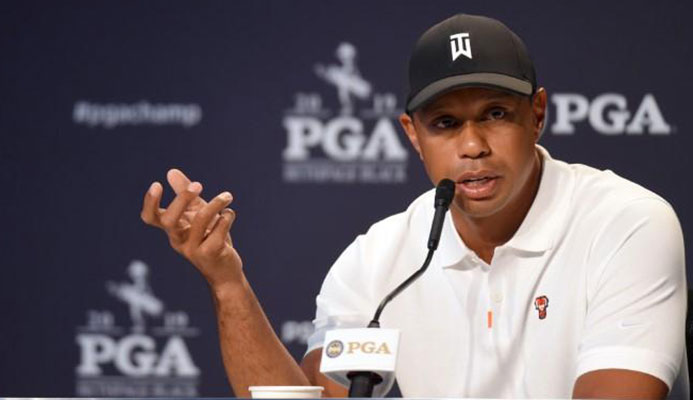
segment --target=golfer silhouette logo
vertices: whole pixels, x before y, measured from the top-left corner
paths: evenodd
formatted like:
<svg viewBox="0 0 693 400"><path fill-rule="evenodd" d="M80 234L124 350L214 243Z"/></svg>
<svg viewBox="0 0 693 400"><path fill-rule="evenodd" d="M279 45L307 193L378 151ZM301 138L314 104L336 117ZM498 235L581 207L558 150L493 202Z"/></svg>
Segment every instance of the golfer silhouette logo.
<svg viewBox="0 0 693 400"><path fill-rule="evenodd" d="M352 114L354 109L352 98L354 96L360 99L367 99L371 93L371 84L362 78L355 62L357 52L355 46L349 43L343 42L338 47L336 51L336 56L342 65L337 65L333 64L325 66L321 64L315 65L315 72L321 78L332 85L336 86L342 114Z"/></svg>
<svg viewBox="0 0 693 400"><path fill-rule="evenodd" d="M129 312L132 322L132 331L143 332L146 324L145 319L145 315L152 316L160 316L164 307L162 301L155 297L148 283L147 278L149 268L143 261L135 260L130 263L127 270L132 282L107 282L106 286L110 294L127 304L129 308Z"/></svg>

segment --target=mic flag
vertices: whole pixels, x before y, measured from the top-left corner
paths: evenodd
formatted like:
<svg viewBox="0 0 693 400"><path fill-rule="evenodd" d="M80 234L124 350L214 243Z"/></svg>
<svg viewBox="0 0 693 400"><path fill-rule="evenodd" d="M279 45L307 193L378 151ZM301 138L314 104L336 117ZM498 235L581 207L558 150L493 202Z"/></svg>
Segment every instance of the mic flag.
<svg viewBox="0 0 693 400"><path fill-rule="evenodd" d="M384 397L389 391L394 383L396 362L399 343L399 330L390 329L357 328L355 329L337 329L326 332L321 361L320 372L326 375L333 380L348 388L351 380L346 376L351 372L365 371L377 373L383 380L373 387L373 397Z"/></svg>

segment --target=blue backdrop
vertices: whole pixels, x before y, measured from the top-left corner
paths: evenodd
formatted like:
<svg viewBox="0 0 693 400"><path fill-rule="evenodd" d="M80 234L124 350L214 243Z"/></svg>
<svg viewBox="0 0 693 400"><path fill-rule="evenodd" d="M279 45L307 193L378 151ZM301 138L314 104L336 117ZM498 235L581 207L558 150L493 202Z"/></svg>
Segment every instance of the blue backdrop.
<svg viewBox="0 0 693 400"><path fill-rule="evenodd" d="M569 4L544 1L520 4L491 1L316 1L285 2L251 1L200 2L170 1L35 1L5 2L0 5L0 217L6 227L0 235L3 253L0 292L4 313L0 333L0 396L230 396L220 356L212 303L205 283L192 266L171 250L163 233L144 225L139 218L142 197L152 180L164 181L166 170L176 166L204 184L207 198L230 189L238 217L233 229L234 241L243 257L247 275L280 337L296 357L302 356L314 311L314 298L331 263L349 242L376 220L399 211L431 185L395 121L406 94L406 62L414 41L428 26L458 11L499 18L524 38L535 61L539 82L549 93L549 122L541 142L555 158L610 169L664 196L676 209L685 233L693 230L693 191L686 176L691 169L690 73L693 69L691 3L582 1ZM324 71L343 71L350 65L361 78L361 95L343 99Z"/></svg>

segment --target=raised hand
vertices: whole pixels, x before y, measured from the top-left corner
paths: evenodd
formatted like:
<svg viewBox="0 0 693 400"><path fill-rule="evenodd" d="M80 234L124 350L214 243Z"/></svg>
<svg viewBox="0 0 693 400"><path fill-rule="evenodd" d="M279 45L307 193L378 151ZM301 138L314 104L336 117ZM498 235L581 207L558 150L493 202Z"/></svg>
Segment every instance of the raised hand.
<svg viewBox="0 0 693 400"><path fill-rule="evenodd" d="M167 208L160 208L163 186L155 181L145 196L141 216L147 224L160 228L166 233L173 248L194 264L207 280L212 290L218 322L222 355L229 380L236 395L243 398L251 397L247 387L254 385L309 385L313 382L325 385L331 395L345 397L346 391L319 373L320 350L314 350L305 369L311 372L312 381L308 378L278 338L242 272L242 261L233 246L228 232L235 218L235 214L228 206L232 200L231 193L224 192L207 202L200 195L203 189L199 182L192 182L179 170L168 171L167 180L177 195ZM339 391L332 391L334 386Z"/></svg>
<svg viewBox="0 0 693 400"><path fill-rule="evenodd" d="M232 202L232 195L228 192L223 192L207 202L199 196L204 188L199 182L191 182L180 170L172 169L167 174L168 182L177 195L167 208L160 208L163 186L158 182L154 182L145 195L141 215L142 220L148 224L162 229L168 237L171 247L195 265L213 288L219 288L227 284L235 284L241 282L242 272L242 261L232 243L229 230L235 218L235 212L227 207Z"/></svg>

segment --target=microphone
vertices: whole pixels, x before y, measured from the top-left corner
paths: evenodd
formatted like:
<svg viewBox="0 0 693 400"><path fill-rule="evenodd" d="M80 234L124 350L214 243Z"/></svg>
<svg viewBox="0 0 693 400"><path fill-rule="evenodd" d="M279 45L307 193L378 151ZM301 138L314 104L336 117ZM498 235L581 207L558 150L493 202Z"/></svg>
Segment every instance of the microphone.
<svg viewBox="0 0 693 400"><path fill-rule="evenodd" d="M434 202L435 212L429 237L428 244L429 251L422 267L413 274L383 299L378 308L373 319L367 327L380 327L379 319L383 309L391 300L423 274L428 267L434 253L438 246L444 221L444 217L454 196L455 188L455 183L449 179L442 179L436 188L435 202Z"/></svg>
<svg viewBox="0 0 693 400"><path fill-rule="evenodd" d="M387 304L422 275L429 266L440 239L445 215L454 196L455 183L448 179L442 179L437 186L434 203L435 211L428 242L428 252L422 267L398 286L382 300L366 329L350 329L334 330L326 333L320 371L344 386L349 385L349 397L372 397L376 384L379 398L384 396L393 384L396 360L396 352L399 342L399 331L394 329L384 329L372 330L367 328L380 328L380 315ZM344 342L348 348L346 352Z"/></svg>
<svg viewBox="0 0 693 400"><path fill-rule="evenodd" d="M455 188L455 183L449 179L442 179L436 188L435 203L434 202L435 212L432 225L428 243L428 249L433 251L437 249L441 234L444 221L444 217L454 196Z"/></svg>

